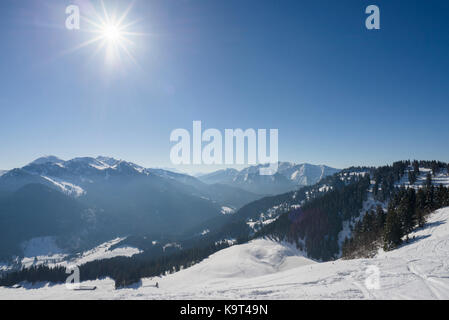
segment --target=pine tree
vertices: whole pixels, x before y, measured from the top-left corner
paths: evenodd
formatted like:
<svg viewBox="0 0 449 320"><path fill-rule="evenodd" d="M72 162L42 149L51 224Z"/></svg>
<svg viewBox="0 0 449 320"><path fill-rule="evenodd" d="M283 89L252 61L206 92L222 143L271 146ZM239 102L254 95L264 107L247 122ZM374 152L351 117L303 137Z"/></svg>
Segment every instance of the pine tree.
<svg viewBox="0 0 449 320"><path fill-rule="evenodd" d="M376 209L376 222L377 228L376 228L378 232L383 230L385 225L386 215L382 207L383 206L378 205Z"/></svg>
<svg viewBox="0 0 449 320"><path fill-rule="evenodd" d="M377 197L379 188L378 180L377 179L373 187L373 191L374 197Z"/></svg>
<svg viewBox="0 0 449 320"><path fill-rule="evenodd" d="M435 189L433 185L430 185L430 187L427 187L425 191L426 192L425 209L426 213L428 213L432 212L435 208L434 199Z"/></svg>
<svg viewBox="0 0 449 320"><path fill-rule="evenodd" d="M426 193L423 189L419 189L416 196L416 205L417 209L423 211L426 207Z"/></svg>
<svg viewBox="0 0 449 320"><path fill-rule="evenodd" d="M424 227L424 226L426 222L424 215L424 213L423 209L417 209L417 221L418 225L420 228Z"/></svg>
<svg viewBox="0 0 449 320"><path fill-rule="evenodd" d="M416 160L414 160L413 163L413 169L416 175L419 175L420 172L419 167L419 162Z"/></svg>
<svg viewBox="0 0 449 320"><path fill-rule="evenodd" d="M403 235L401 221L399 216L393 206L390 206L387 213L385 228L384 235L384 250L389 251L395 248L402 243L402 237Z"/></svg>
<svg viewBox="0 0 449 320"><path fill-rule="evenodd" d="M416 223L416 197L414 189L408 189L407 191L403 191L401 202L399 206L400 214L403 226L403 234L407 234L413 231Z"/></svg>
<svg viewBox="0 0 449 320"><path fill-rule="evenodd" d="M410 185L414 185L416 183L416 179L417 180L415 171L409 171L408 176Z"/></svg>
<svg viewBox="0 0 449 320"><path fill-rule="evenodd" d="M432 186L432 175L429 173L428 172L426 179L426 187L429 188Z"/></svg>

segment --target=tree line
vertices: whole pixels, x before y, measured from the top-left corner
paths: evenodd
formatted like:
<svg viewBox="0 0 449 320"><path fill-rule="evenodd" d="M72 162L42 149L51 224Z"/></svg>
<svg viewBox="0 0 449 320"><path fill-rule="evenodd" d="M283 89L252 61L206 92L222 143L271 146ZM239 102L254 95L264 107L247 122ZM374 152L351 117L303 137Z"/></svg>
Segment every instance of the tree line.
<svg viewBox="0 0 449 320"><path fill-rule="evenodd" d="M294 210L282 215L274 222L270 224L257 233L255 237L266 237L280 241L284 240L296 244L298 248L305 251L309 257L317 260L326 261L332 260L338 258L340 250L338 240L338 236L343 226L344 221L358 216L367 197L367 191L370 185L370 175L363 175L352 177L353 180L348 184L332 190L319 197L308 202L298 209Z"/></svg>
<svg viewBox="0 0 449 320"><path fill-rule="evenodd" d="M183 250L173 254L169 254L153 259L145 255L139 255L132 257L117 257L109 259L92 261L79 266L81 282L100 279L108 277L114 280L116 289L123 288L138 282L143 278L147 278L156 277L176 272L189 267L205 259L214 253L230 246L227 242L205 245L202 247ZM56 266L52 267L45 265L41 265L20 269L22 270L7 273L0 277L0 286L11 286L23 282L28 282L33 284L41 282L64 283L69 275L66 272L66 268L62 266Z"/></svg>
<svg viewBox="0 0 449 320"><path fill-rule="evenodd" d="M441 185L436 187L432 184L430 175L428 175L425 186L419 189L402 187L395 189L390 198L386 212L380 205L375 210L371 210L365 213L362 219L355 223L351 238L345 240L343 244L342 251L343 258L348 259L373 256L379 248L383 247L386 252L395 249L404 242L410 242L409 235L418 228L424 227L426 221L426 217L432 212L443 207L449 206L449 189Z"/></svg>

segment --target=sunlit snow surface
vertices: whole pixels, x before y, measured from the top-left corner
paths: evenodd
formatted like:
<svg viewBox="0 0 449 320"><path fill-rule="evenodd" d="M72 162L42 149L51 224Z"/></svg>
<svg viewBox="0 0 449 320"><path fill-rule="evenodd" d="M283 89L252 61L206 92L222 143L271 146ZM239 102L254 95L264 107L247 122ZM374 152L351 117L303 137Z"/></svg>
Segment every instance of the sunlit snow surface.
<svg viewBox="0 0 449 320"><path fill-rule="evenodd" d="M0 298L7 299L449 299L449 207L437 211L430 216L427 226L411 235L414 240L398 249L388 253L380 252L376 258L346 261L341 260L325 263L317 263L305 258L291 245L264 240L257 240L247 244L235 246L218 252L199 264L171 275L155 279L145 279L131 289L114 290L114 281L107 279L85 283L85 285L94 285L98 287L96 291L87 292L71 291L63 285L50 286L43 284L34 286L38 290L24 289L0 289ZM379 289L371 289L365 285L371 274L366 271L375 266L379 271ZM159 283L159 289L154 287L155 282Z"/></svg>
<svg viewBox="0 0 449 320"><path fill-rule="evenodd" d="M125 239L123 238L117 238L102 244L92 249L72 257L70 256L56 245L55 239L52 237L43 237L39 238L34 238L24 243L24 256L20 263L24 267L36 266L45 264L51 267L55 266L80 265L93 261L98 260L108 259L120 256L130 257L137 254L141 253L141 250L133 247L125 246L120 246L112 248Z"/></svg>

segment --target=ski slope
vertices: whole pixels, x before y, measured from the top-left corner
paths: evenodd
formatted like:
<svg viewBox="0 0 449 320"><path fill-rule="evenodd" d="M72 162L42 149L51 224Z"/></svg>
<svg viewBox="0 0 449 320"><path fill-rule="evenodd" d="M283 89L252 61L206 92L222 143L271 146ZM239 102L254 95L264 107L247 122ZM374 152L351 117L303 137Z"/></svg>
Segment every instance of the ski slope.
<svg viewBox="0 0 449 320"><path fill-rule="evenodd" d="M411 242L391 252L379 252L375 258L346 261L341 260L324 263L318 263L306 258L295 248L288 244L259 239L247 244L234 246L216 253L199 264L174 274L155 279L145 279L131 289L114 290L114 281L107 279L89 282L84 285L94 285L99 288L95 291L87 292L71 291L63 285L51 286L44 284L19 289L0 288L0 299L167 299L449 299L449 208L444 208L430 215L427 226L411 235ZM160 289L154 286L158 281Z"/></svg>

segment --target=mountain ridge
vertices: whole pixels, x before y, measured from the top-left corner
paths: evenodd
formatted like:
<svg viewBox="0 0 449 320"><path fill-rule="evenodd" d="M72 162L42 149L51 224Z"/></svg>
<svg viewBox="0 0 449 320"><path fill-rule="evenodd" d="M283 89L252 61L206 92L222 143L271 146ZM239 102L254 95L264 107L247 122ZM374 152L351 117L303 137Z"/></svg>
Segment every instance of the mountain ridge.
<svg viewBox="0 0 449 320"><path fill-rule="evenodd" d="M278 194L294 190L304 186L312 185L318 182L325 177L341 171L325 165L313 165L308 163L298 164L287 162L279 162L278 166L278 170L276 174L272 176L260 176L260 168L266 167L266 165L251 166L241 170L231 169L220 170L197 177L202 181L206 183L218 183L232 185L254 193L269 195Z"/></svg>
<svg viewBox="0 0 449 320"><path fill-rule="evenodd" d="M87 237L103 241L107 238L147 233L166 234L180 234L208 219L222 216L224 211L231 212L260 197L247 191L221 184L208 185L190 176L158 169L147 169L133 163L108 157L78 157L66 161L53 156L49 156L36 159L23 167L10 170L0 177L0 199L12 204L8 206L0 206L0 218L20 207L21 203L33 198L33 194L29 192L20 202L13 195L31 185L54 191L68 197L66 201L69 208L73 202L83 206L96 221L102 221L89 230ZM52 215L59 222L57 213L64 206L52 206L48 193L41 192L42 196L36 200L36 208L45 204L46 214ZM19 228L21 219L26 219L19 209L13 225L3 224L0 228L0 233L11 228ZM18 241L30 240L36 233L26 231ZM60 233L55 229L45 229L47 234L38 234L42 236L53 236ZM10 248L18 248L18 244L11 240ZM45 214L37 211L37 215Z"/></svg>

